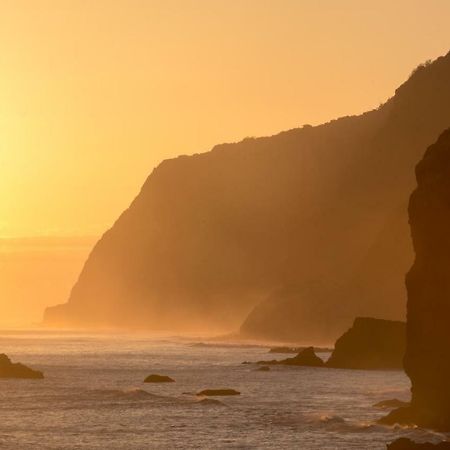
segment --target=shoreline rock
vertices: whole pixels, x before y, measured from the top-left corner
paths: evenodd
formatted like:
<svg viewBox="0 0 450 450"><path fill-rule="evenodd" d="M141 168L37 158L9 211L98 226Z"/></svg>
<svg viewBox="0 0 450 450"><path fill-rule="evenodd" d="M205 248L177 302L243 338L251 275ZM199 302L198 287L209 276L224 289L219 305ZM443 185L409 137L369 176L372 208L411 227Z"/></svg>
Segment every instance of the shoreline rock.
<svg viewBox="0 0 450 450"><path fill-rule="evenodd" d="M44 377L43 373L40 371L32 369L20 363L12 363L9 357L5 354L0 354L0 378L30 379L43 379Z"/></svg>
<svg viewBox="0 0 450 450"><path fill-rule="evenodd" d="M368 370L389 370L394 369L401 370L403 367L403 361L406 345L406 325L404 322L379 319L364 317L359 317L354 320L353 326L336 341L334 350L326 364L327 367L338 368Z"/></svg>

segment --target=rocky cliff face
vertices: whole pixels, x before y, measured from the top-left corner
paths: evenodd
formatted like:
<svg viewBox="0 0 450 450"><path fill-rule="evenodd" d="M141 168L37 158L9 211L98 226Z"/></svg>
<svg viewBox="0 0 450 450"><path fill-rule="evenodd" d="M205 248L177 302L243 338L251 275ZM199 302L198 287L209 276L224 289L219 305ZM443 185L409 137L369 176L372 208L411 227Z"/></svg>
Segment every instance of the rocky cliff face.
<svg viewBox="0 0 450 450"><path fill-rule="evenodd" d="M383 320L371 318L357 318L352 327L339 338L336 342L334 350L331 356L327 362L327 367L354 369L402 369L406 343L406 325L404 322Z"/></svg>
<svg viewBox="0 0 450 450"><path fill-rule="evenodd" d="M443 429L450 430L450 245L450 129L443 133L435 144L429 147L423 158L416 168L417 188L411 196L409 207L410 224L416 258L414 263L406 278L408 298L407 309L407 349L405 361L405 369L412 382L412 408L418 413L418 423Z"/></svg>
<svg viewBox="0 0 450 450"><path fill-rule="evenodd" d="M407 198L413 187L413 167L425 148L450 121L450 54L418 69L387 103L380 108L357 117L347 117L316 127L307 126L270 137L245 140L239 143L220 145L207 153L165 161L150 175L136 199L95 246L71 292L68 303L46 310L46 324L77 326L135 326L150 329L197 329L216 327L227 329L238 327L249 311L269 295L273 304L260 310L257 325L249 317L243 330L262 337L284 333L290 340L320 339L330 342L359 315L401 318L404 312L403 275L413 260L406 218ZM289 291L285 302L278 303L275 293ZM266 332L276 316L278 323L271 333Z"/></svg>
<svg viewBox="0 0 450 450"><path fill-rule="evenodd" d="M450 431L450 333L449 329L450 305L450 128L439 137L436 143L429 147L416 169L417 187L411 196L409 206L409 216L414 249L416 254L414 263L406 277L406 284L408 297L407 308L407 348L405 358L405 369L412 382L412 395L411 406L397 409L381 422L386 423L404 423Z"/></svg>

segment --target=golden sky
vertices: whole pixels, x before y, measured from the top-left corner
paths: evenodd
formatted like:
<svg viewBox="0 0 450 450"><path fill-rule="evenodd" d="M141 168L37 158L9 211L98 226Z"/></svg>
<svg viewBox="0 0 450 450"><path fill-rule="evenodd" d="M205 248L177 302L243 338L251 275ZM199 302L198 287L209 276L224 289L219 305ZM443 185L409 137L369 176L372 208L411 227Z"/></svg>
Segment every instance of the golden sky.
<svg viewBox="0 0 450 450"><path fill-rule="evenodd" d="M270 0L0 0L0 326L27 326L40 321L45 306L65 302L96 236L108 228L134 197L153 167L165 158L209 150L216 143L236 141L248 136L268 135L307 123L317 124L340 116L362 112L383 103L419 63L438 57L450 50L449 0Z"/></svg>
<svg viewBox="0 0 450 450"><path fill-rule="evenodd" d="M0 236L67 235L97 235L106 229L130 202L153 167L163 159L180 154L206 151L216 143L239 140L246 136L271 134L307 123L315 124L340 116L364 111L386 100L417 64L445 53L450 49L450 2L446 0L393 0L379 1L343 0L47 0L0 0Z"/></svg>

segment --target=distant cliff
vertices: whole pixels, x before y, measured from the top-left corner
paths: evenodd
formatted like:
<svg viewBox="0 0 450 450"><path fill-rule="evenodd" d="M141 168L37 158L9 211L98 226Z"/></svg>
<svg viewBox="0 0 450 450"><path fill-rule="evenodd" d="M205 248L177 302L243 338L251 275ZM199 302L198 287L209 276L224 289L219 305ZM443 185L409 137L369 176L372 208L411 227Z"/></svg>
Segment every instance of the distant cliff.
<svg viewBox="0 0 450 450"><path fill-rule="evenodd" d="M396 92L395 96L378 109L356 117L347 117L316 127L307 126L267 137L216 146L209 152L165 161L151 173L136 199L103 236L92 251L66 304L47 309L44 323L57 325L139 327L149 329L174 329L237 328L249 312L257 305L242 327L243 332L257 337L331 341L352 323L354 316L380 316L397 319L404 316L403 275L412 262L412 253L406 218L407 198L414 185L413 168L425 148L450 121L450 54L418 69Z"/></svg>
<svg viewBox="0 0 450 450"><path fill-rule="evenodd" d="M412 386L412 399L410 408L403 408L393 412L388 418L386 422L414 423L418 425L450 431L450 331L449 327L450 309L450 128L441 135L436 143L428 148L425 155L416 168L417 188L411 196L409 207L410 224L416 258L414 263L406 278L408 298L407 307L407 348L405 360L405 369L411 380Z"/></svg>

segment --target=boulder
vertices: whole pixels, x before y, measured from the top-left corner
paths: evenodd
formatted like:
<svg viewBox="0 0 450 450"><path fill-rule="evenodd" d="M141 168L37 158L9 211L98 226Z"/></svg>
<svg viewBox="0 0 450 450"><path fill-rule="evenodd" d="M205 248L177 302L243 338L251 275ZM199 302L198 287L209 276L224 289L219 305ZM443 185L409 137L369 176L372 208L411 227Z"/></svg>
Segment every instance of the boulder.
<svg viewBox="0 0 450 450"><path fill-rule="evenodd" d="M146 383L160 383L171 382L175 382L175 380L168 376L155 374L151 374L143 381Z"/></svg>
<svg viewBox="0 0 450 450"><path fill-rule="evenodd" d="M11 378L34 379L41 379L45 377L41 371L34 370L20 363L12 363L9 357L5 354L0 354L0 378Z"/></svg>

